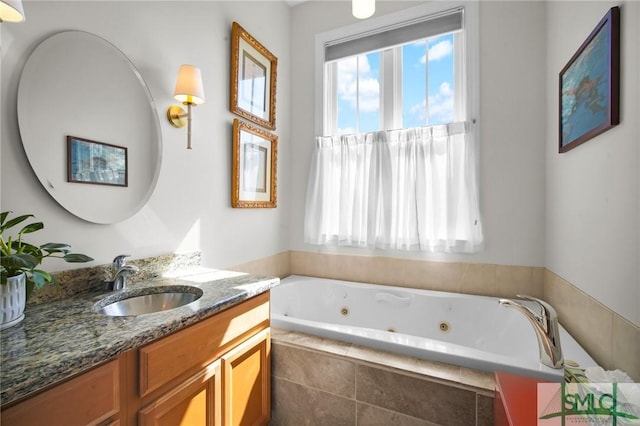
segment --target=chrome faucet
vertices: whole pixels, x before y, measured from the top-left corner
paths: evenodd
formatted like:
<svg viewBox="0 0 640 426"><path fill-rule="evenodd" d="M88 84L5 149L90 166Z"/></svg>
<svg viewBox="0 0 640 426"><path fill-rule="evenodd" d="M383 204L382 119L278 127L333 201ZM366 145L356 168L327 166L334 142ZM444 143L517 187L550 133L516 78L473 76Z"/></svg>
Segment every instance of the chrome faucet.
<svg viewBox="0 0 640 426"><path fill-rule="evenodd" d="M499 299L499 305L513 308L520 312L524 315L534 328L538 342L540 359L543 364L552 368L558 369L563 368L564 364L560 341L557 313L551 305L544 301L534 297L523 295L517 295L521 300L535 302L540 308L539 313L517 300L507 299Z"/></svg>
<svg viewBox="0 0 640 426"><path fill-rule="evenodd" d="M111 268L112 273L111 280L107 281L107 290L121 290L126 288L127 281L127 277L134 274L138 273L139 269L133 265L129 265L125 264L125 258L131 255L118 255L113 261Z"/></svg>

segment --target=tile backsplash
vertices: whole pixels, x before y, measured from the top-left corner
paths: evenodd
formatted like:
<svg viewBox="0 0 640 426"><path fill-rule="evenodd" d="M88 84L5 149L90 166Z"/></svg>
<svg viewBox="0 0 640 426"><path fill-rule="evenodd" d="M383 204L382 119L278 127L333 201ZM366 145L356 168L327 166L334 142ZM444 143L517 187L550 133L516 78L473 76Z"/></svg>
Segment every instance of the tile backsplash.
<svg viewBox="0 0 640 426"><path fill-rule="evenodd" d="M58 284L46 286L33 292L27 302L27 306L64 299L77 294L101 290L104 286L104 281L109 279L111 264L106 264L92 267L75 269L52 273ZM201 252L195 252L184 254L171 254L139 259L127 259L127 263L139 267L139 273L129 276L130 282L138 282L158 277L165 273L181 269L198 266L201 264Z"/></svg>

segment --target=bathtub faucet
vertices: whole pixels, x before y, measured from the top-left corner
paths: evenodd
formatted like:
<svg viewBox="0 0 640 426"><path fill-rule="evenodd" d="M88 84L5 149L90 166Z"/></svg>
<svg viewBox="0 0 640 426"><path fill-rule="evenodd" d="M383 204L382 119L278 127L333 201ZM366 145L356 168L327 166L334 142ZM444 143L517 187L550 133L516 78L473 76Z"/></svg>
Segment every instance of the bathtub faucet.
<svg viewBox="0 0 640 426"><path fill-rule="evenodd" d="M564 362L561 348L558 324L558 319L556 311L551 305L544 301L534 297L523 295L516 295L520 300L534 302L540 307L540 312L536 313L534 310L517 300L507 299L499 299L499 305L513 308L520 312L524 315L534 328L537 338L539 347L540 359L543 364L552 368L558 369L563 368Z"/></svg>

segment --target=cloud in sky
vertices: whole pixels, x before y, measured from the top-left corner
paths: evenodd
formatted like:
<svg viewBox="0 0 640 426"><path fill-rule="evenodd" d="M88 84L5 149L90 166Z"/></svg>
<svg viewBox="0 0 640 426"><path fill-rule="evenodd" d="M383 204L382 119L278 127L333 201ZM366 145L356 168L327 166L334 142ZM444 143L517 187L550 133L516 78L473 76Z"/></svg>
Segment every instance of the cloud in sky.
<svg viewBox="0 0 640 426"><path fill-rule="evenodd" d="M453 121L453 112L454 108L453 97L453 90L449 82L443 82L439 87L439 92L428 97L429 107L429 114L430 118L429 122L433 124L441 124L448 123ZM425 123L426 113L426 101L423 100L422 102L415 105L410 108L410 114L416 116L418 122Z"/></svg>
<svg viewBox="0 0 640 426"><path fill-rule="evenodd" d="M338 92L339 100L347 102L350 107L355 109L359 89L359 107L361 112L370 112L379 110L380 83L378 79L373 76L370 64L366 55L359 55L361 56L347 58L338 62ZM358 65L360 75L359 88L357 83Z"/></svg>
<svg viewBox="0 0 640 426"><path fill-rule="evenodd" d="M429 61L436 61L444 58L451 55L453 52L453 46L450 39L446 39L437 43L429 48ZM420 60L420 63L424 64L426 61L426 55L423 55Z"/></svg>

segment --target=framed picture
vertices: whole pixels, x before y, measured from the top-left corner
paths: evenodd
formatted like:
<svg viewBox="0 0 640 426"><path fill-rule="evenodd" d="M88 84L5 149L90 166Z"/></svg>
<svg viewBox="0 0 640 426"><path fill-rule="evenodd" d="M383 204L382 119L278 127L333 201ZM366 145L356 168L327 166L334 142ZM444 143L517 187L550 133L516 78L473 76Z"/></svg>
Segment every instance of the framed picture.
<svg viewBox="0 0 640 426"><path fill-rule="evenodd" d="M559 77L559 152L563 153L606 131L619 123L619 86L620 64L620 7L613 7L600 22L562 70Z"/></svg>
<svg viewBox="0 0 640 426"><path fill-rule="evenodd" d="M128 171L127 148L100 142L85 139L73 136L67 136L67 182L119 186L128 187Z"/></svg>
<svg viewBox="0 0 640 426"><path fill-rule="evenodd" d="M232 22L231 94L230 111L268 129L275 130L277 58L263 46L237 23Z"/></svg>
<svg viewBox="0 0 640 426"><path fill-rule="evenodd" d="M277 136L235 118L233 125L232 208L275 208L277 199Z"/></svg>

